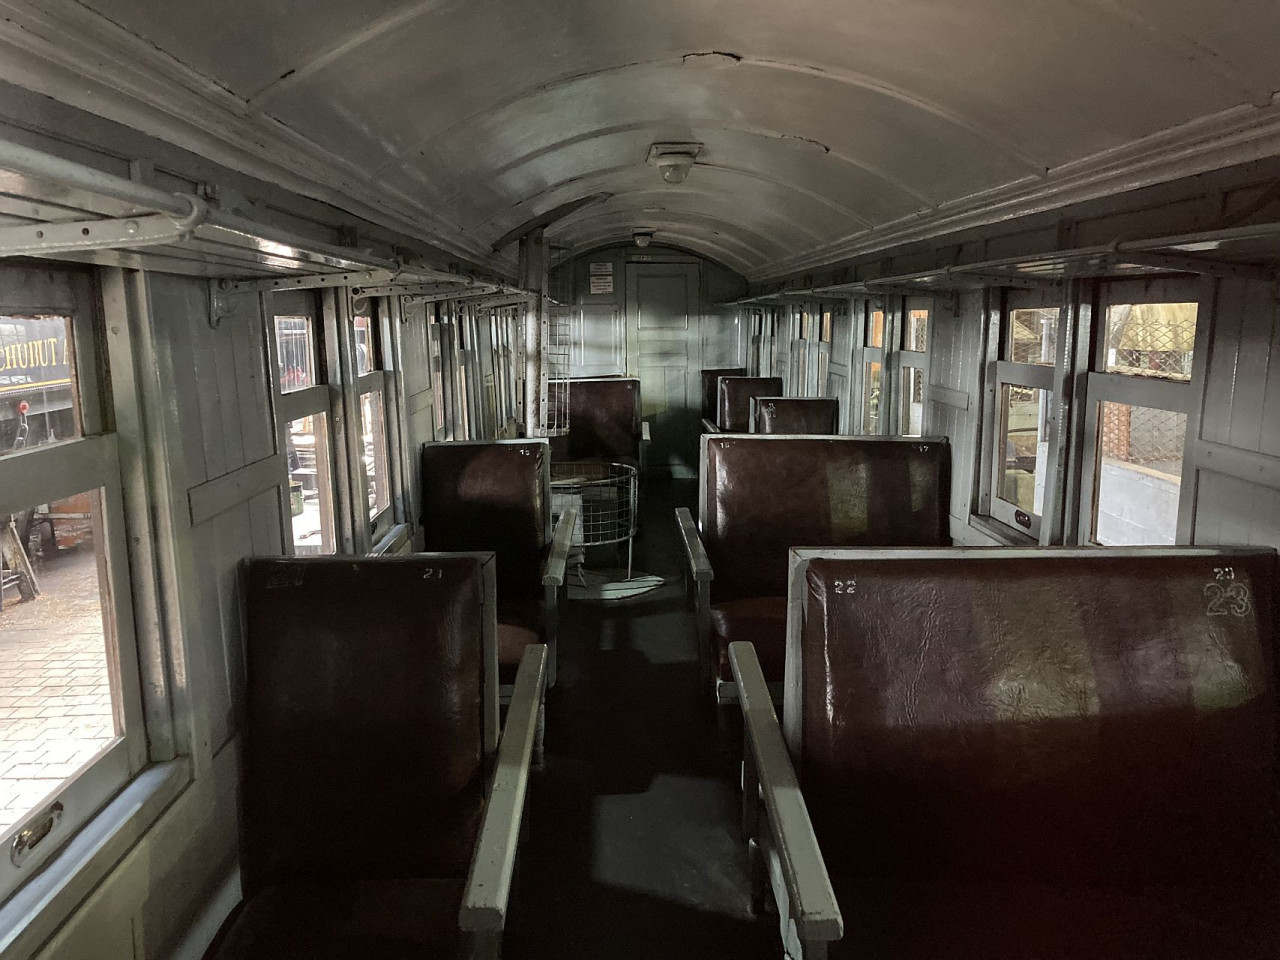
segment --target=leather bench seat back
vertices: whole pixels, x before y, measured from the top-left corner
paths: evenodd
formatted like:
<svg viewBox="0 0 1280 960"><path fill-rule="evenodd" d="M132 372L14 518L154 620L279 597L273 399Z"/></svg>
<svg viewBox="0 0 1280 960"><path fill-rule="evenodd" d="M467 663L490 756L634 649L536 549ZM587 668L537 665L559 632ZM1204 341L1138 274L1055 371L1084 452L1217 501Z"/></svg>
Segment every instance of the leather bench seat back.
<svg viewBox="0 0 1280 960"><path fill-rule="evenodd" d="M718 379L718 398L715 422L722 431L730 433L748 433L750 428L751 398L761 396L780 396L785 388L780 377L731 377L723 376Z"/></svg>
<svg viewBox="0 0 1280 960"><path fill-rule="evenodd" d="M634 378L611 377L607 378L571 380L569 386L569 428L567 436L553 438L552 449L556 460L599 459L616 462L638 463L640 454L641 424L641 405L640 382Z"/></svg>
<svg viewBox="0 0 1280 960"><path fill-rule="evenodd" d="M839 402L836 398L805 398L763 397L757 399L753 426L755 434L770 434L833 435L838 434Z"/></svg>
<svg viewBox="0 0 1280 960"><path fill-rule="evenodd" d="M548 542L549 505L544 484L550 451L545 441L454 443L425 443L422 453L422 521L427 551L495 551L500 603L532 602L542 597L541 571Z"/></svg>
<svg viewBox="0 0 1280 960"><path fill-rule="evenodd" d="M1150 551L1020 551L1013 557L985 556L975 549L958 558L813 559L804 575L804 624L788 652L787 732L821 844L835 875L939 881L1146 885L1252 881L1275 875L1276 727L1274 633L1275 554L1169 556Z"/></svg>
<svg viewBox="0 0 1280 960"><path fill-rule="evenodd" d="M718 381L719 377L740 376L745 376L747 372L745 367L724 367L720 368L705 368L700 371L701 381L701 417L716 423L718 397Z"/></svg>
<svg viewBox="0 0 1280 960"><path fill-rule="evenodd" d="M460 879L467 875L483 805L483 668L481 567L474 557L252 559L244 567L247 680L241 831L242 882L247 900L265 888L285 884L433 878Z"/></svg>
<svg viewBox="0 0 1280 960"><path fill-rule="evenodd" d="M950 453L946 441L810 437L757 437L706 435L700 532L715 574L712 584L712 603L753 597L786 595L788 552L794 546L944 546L949 544Z"/></svg>

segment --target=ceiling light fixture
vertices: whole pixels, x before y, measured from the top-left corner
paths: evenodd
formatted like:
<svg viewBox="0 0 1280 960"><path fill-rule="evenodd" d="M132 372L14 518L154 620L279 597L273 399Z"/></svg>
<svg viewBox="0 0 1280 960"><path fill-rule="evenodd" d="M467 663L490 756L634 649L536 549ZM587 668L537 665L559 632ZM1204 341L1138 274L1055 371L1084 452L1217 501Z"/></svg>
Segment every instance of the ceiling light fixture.
<svg viewBox="0 0 1280 960"><path fill-rule="evenodd" d="M661 142L650 145L647 163L658 167L664 181L670 184L677 185L684 182L695 163L703 148L703 144L695 142Z"/></svg>
<svg viewBox="0 0 1280 960"><path fill-rule="evenodd" d="M652 241L655 232L651 230L638 230L633 233L633 239L636 246L643 248L649 246Z"/></svg>

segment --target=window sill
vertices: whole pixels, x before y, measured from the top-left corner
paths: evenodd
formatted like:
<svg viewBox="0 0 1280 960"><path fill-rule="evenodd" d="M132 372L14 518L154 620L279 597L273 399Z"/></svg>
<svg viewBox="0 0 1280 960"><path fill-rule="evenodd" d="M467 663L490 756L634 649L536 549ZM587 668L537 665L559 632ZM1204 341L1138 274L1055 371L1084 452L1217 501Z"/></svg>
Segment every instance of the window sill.
<svg viewBox="0 0 1280 960"><path fill-rule="evenodd" d="M1023 547L1030 546L1039 546L1038 541L1034 538L1006 526L1002 523L991 518L975 514L970 514L968 526L983 535L992 538L1002 545Z"/></svg>
<svg viewBox="0 0 1280 960"><path fill-rule="evenodd" d="M403 547L411 540L411 532L408 524L401 523L393 526L373 547L369 555L374 556L395 555L401 552Z"/></svg>
<svg viewBox="0 0 1280 960"><path fill-rule="evenodd" d="M191 781L191 768L185 757L150 766L131 781L36 874L0 907L0 960L27 960L43 945L151 827Z"/></svg>

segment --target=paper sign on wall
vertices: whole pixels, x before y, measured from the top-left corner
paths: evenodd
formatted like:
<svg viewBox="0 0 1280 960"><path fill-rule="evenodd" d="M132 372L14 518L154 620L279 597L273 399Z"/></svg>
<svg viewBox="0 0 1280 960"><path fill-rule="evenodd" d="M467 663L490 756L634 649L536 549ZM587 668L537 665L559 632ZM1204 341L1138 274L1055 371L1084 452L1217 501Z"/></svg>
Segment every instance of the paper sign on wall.
<svg viewBox="0 0 1280 960"><path fill-rule="evenodd" d="M610 260L603 262L589 262L589 292L593 295L614 293L613 264Z"/></svg>

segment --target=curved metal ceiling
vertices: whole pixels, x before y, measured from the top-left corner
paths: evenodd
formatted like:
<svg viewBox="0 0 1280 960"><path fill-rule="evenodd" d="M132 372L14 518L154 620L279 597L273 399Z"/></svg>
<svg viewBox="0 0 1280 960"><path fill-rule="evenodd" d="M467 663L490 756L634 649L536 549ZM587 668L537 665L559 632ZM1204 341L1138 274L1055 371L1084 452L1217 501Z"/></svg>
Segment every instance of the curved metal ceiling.
<svg viewBox="0 0 1280 960"><path fill-rule="evenodd" d="M1173 156L1180 128L1199 130L1204 118L1253 111L1271 121L1280 110L1279 4L1271 0L1234 0L1228 17L1201 0L818 0L787 5L770 0L604 4L578 0L275 0L216 0L194 5L136 0L82 0L108 27L138 36L227 94L219 105L260 134L263 151L281 125L344 168L367 171L367 188L430 210L439 239L474 250L543 212L596 191L614 196L551 225L548 236L576 247L626 239L638 228L714 257L751 277L834 254L842 245L1015 188L1021 191L1153 143ZM705 144L685 185L669 186L645 160L649 144L662 140ZM71 0L3 0L10 7L58 8Z"/></svg>

